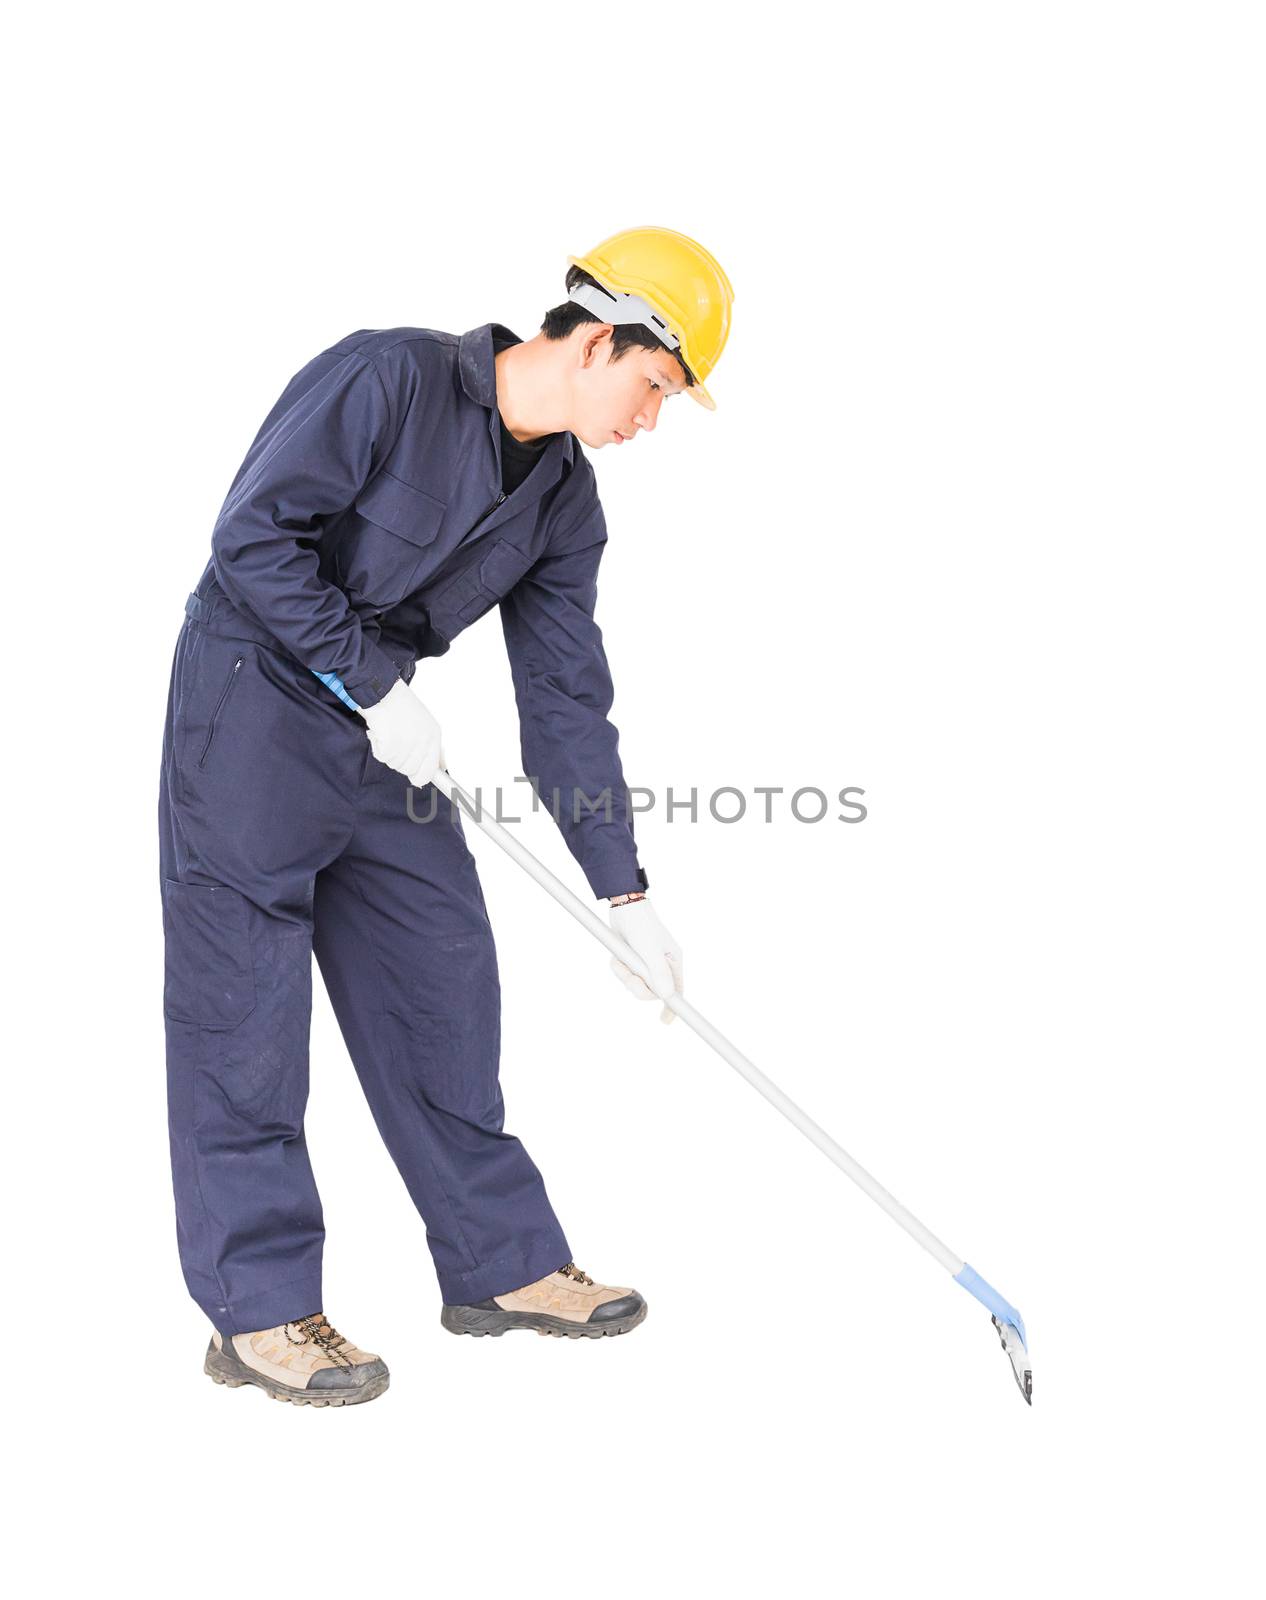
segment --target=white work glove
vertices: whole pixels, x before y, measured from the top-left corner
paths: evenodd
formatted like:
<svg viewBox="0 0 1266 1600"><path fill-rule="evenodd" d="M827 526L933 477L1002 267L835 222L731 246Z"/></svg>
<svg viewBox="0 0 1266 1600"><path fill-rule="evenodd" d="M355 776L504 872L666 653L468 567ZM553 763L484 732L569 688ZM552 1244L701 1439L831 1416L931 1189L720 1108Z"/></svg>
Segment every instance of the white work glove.
<svg viewBox="0 0 1266 1600"><path fill-rule="evenodd" d="M405 776L416 788L429 784L444 762L439 723L404 680L397 680L386 696L376 705L362 709L361 714L367 725L370 745L376 759Z"/></svg>
<svg viewBox="0 0 1266 1600"><path fill-rule="evenodd" d="M630 945L646 967L650 977L650 986L617 957L611 959L612 970L638 998L645 1000L664 999L674 992L683 992L683 957L681 948L661 922L647 898L610 908L610 924L613 930ZM672 1023L675 1013L665 1005L659 1019L664 1023Z"/></svg>

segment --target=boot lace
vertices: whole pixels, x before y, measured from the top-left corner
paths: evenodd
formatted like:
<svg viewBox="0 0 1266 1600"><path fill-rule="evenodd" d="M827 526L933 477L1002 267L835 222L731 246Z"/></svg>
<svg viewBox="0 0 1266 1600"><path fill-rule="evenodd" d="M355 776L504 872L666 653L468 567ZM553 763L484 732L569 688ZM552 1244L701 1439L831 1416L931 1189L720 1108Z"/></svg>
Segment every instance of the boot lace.
<svg viewBox="0 0 1266 1600"><path fill-rule="evenodd" d="M349 1369L353 1364L343 1348L354 1348L349 1341L333 1327L322 1312L286 1325L284 1334L290 1343L300 1345L310 1340L318 1345L336 1364ZM300 1330L300 1337L294 1339L291 1335L291 1328Z"/></svg>
<svg viewBox="0 0 1266 1600"><path fill-rule="evenodd" d="M573 1279L584 1285L593 1285L594 1279L580 1269L572 1262L568 1262L559 1269L560 1274Z"/></svg>

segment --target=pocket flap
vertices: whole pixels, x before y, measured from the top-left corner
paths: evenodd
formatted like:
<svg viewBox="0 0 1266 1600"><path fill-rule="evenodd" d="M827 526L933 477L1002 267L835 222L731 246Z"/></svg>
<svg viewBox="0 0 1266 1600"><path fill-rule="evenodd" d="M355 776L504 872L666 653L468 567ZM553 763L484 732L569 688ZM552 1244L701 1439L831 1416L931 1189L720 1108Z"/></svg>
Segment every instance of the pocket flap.
<svg viewBox="0 0 1266 1600"><path fill-rule="evenodd" d="M533 563L534 557L530 554L526 554L504 539L493 547L483 558L479 571L481 584L498 596L503 596L523 575Z"/></svg>
<svg viewBox="0 0 1266 1600"><path fill-rule="evenodd" d="M358 497L354 505L359 514L416 546L427 546L438 536L447 504L382 470Z"/></svg>

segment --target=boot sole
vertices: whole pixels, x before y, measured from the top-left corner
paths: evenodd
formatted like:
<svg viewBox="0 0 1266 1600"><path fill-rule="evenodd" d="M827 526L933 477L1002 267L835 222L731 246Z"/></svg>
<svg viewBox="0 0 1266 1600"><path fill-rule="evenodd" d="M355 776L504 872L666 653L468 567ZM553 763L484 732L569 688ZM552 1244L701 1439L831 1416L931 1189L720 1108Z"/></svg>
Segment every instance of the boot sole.
<svg viewBox="0 0 1266 1600"><path fill-rule="evenodd" d="M540 1313L525 1313L457 1306L443 1306L441 1316L442 1326L451 1333L498 1337L506 1332L518 1329L532 1330L543 1336L575 1339L586 1338L593 1339L620 1335L638 1326L646 1318L648 1307L644 1301L638 1310L626 1317L597 1324L578 1323Z"/></svg>
<svg viewBox="0 0 1266 1600"><path fill-rule="evenodd" d="M208 1349L204 1363L204 1372L217 1384L233 1388L249 1385L259 1387L272 1399L285 1401L298 1406L339 1407L364 1403L380 1396L389 1386L389 1373L360 1387L343 1391L315 1391L301 1390L281 1384L252 1369L235 1357L228 1356L223 1349L217 1351L212 1344Z"/></svg>

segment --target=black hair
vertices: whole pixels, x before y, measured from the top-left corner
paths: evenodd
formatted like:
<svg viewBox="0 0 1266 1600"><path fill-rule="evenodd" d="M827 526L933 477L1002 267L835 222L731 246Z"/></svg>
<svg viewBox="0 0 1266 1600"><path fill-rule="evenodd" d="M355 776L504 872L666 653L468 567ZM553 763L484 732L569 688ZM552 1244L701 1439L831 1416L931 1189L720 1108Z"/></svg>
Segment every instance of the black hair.
<svg viewBox="0 0 1266 1600"><path fill-rule="evenodd" d="M641 324L613 324L611 360L618 361L632 348L640 348L672 354L682 370L687 388L697 381L678 351L670 351L649 327ZM541 330L549 340L563 340L585 322L600 323L603 319L574 301L568 300L546 312ZM566 275L565 288L569 291L582 283L601 287L592 276L577 266L570 266Z"/></svg>

